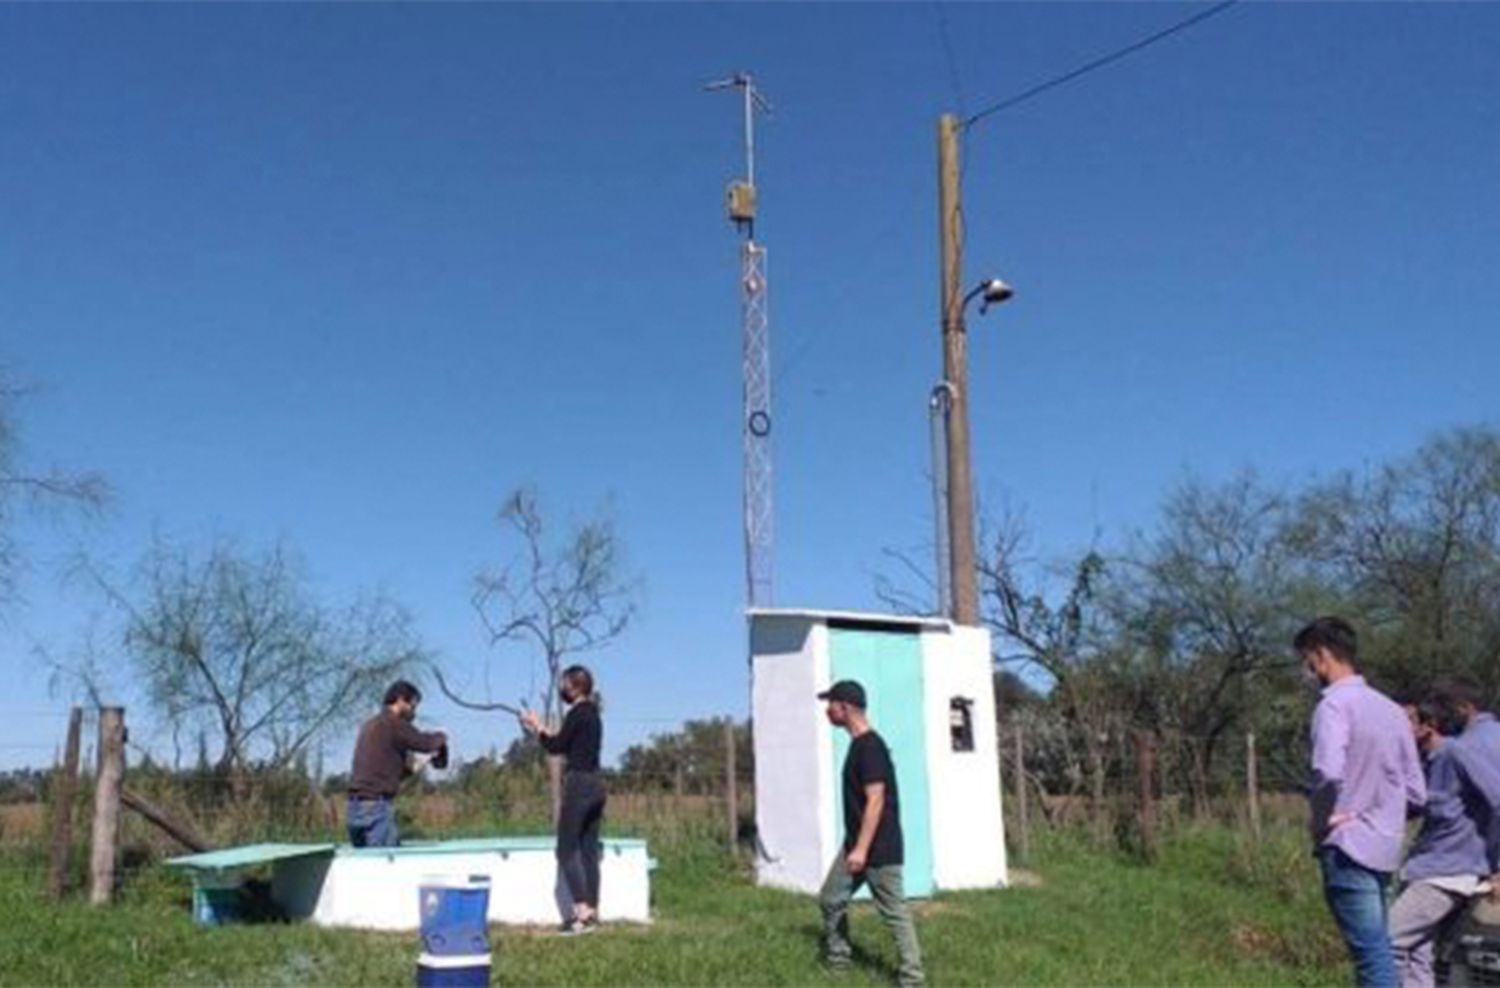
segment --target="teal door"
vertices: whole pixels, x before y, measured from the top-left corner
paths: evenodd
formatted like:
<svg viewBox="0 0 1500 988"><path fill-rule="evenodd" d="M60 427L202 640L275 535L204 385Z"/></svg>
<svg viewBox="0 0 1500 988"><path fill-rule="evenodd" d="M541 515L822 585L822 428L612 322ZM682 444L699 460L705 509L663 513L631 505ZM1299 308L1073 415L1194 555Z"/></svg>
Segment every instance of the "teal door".
<svg viewBox="0 0 1500 988"><path fill-rule="evenodd" d="M916 632L830 628L830 663L832 680L855 679L865 687L871 723L890 749L896 772L905 855L904 884L907 896L929 896L933 890L933 877L928 776L926 765L923 716L923 685L920 640ZM847 732L834 728L834 782L835 818L842 841L843 825L842 768L849 744Z"/></svg>

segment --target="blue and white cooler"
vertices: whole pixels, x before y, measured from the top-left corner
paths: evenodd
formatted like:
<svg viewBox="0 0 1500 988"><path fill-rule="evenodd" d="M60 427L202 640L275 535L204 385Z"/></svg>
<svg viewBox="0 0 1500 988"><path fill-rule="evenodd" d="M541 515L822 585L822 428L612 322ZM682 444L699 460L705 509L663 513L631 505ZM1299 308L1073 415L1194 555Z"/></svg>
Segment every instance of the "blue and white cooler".
<svg viewBox="0 0 1500 988"><path fill-rule="evenodd" d="M421 988L481 988L489 985L492 961L487 924L490 884L488 876L435 876L423 881L419 889L422 950L419 958L416 983Z"/></svg>

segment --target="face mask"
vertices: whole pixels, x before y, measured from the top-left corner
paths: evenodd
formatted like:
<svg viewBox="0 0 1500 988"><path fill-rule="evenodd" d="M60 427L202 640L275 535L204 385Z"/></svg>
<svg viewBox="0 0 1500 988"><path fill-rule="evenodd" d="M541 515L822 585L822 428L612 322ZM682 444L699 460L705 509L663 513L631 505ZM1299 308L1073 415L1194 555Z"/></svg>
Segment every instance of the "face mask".
<svg viewBox="0 0 1500 988"><path fill-rule="evenodd" d="M1301 671L1301 679L1304 687L1314 691L1321 690L1325 685L1316 672L1304 664Z"/></svg>

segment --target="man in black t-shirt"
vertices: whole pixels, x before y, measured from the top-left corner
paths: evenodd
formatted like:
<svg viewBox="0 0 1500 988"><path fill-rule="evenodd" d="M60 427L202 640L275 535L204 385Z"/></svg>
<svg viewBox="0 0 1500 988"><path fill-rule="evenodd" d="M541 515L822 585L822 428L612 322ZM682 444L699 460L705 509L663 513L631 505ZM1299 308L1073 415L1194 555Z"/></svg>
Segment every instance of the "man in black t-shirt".
<svg viewBox="0 0 1500 988"><path fill-rule="evenodd" d="M888 747L870 725L866 712L866 694L860 683L843 679L817 697L827 703L826 714L831 723L848 731L851 741L842 772L845 836L843 851L833 861L819 897L824 923L823 944L825 964L837 971L851 966L852 948L848 936L847 910L852 896L862 884L868 883L880 915L895 938L900 956L899 982L903 986L924 984L925 979L915 927L904 898L902 875L904 849L899 814L899 787Z"/></svg>

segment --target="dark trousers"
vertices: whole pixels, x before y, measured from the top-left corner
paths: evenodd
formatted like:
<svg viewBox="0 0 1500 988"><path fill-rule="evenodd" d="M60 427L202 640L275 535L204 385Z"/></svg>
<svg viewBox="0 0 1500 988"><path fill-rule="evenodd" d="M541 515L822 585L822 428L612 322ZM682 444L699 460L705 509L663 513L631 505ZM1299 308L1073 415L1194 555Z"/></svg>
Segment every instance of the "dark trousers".
<svg viewBox="0 0 1500 988"><path fill-rule="evenodd" d="M557 829L556 855L563 878L573 902L586 904L597 910L599 901L601 844L600 829L603 821L606 797L603 781L598 773L584 772L568 772L565 776Z"/></svg>

